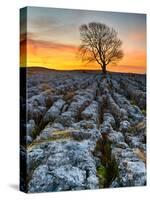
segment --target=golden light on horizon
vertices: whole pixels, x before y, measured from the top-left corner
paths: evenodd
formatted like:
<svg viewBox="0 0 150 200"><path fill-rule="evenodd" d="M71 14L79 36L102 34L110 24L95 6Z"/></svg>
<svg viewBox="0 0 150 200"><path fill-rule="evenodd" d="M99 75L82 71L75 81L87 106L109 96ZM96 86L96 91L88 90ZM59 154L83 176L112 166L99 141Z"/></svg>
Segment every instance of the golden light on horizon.
<svg viewBox="0 0 150 200"><path fill-rule="evenodd" d="M52 69L61 70L99 70L100 66L96 63L91 63L87 64L82 62L77 55L78 50L78 46L65 44L61 44L52 42L41 41L39 40L37 41L29 39L28 41L27 39L27 49L26 47L27 55L26 66L29 67L35 67L33 66L40 67L44 67ZM125 72L142 73L146 73L146 52L143 50L132 51L127 49L125 52L125 55L123 59L117 64L119 65L108 65L107 69L110 71L119 72ZM26 43L23 39L23 41L21 41L21 66L24 66L25 51L24 45L25 47Z"/></svg>

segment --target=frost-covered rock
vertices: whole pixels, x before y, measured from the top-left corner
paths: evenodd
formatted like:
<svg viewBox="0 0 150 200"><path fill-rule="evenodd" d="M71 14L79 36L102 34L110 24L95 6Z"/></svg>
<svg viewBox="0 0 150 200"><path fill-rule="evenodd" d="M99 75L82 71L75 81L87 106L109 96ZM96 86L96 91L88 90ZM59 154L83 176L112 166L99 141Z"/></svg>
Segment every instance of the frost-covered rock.
<svg viewBox="0 0 150 200"><path fill-rule="evenodd" d="M146 170L144 162L138 158L134 152L131 149L127 148L126 149L114 148L112 151L112 153L116 160L118 165L119 173L119 179L118 177L119 182L119 186L138 186L145 185L146 183Z"/></svg>
<svg viewBox="0 0 150 200"><path fill-rule="evenodd" d="M98 120L98 103L95 101L94 101L87 107L86 108L81 114L81 118L85 120L89 120L89 119L94 121L96 123Z"/></svg>
<svg viewBox="0 0 150 200"><path fill-rule="evenodd" d="M61 99L60 99L54 103L52 107L48 110L43 119L44 123L46 123L50 121L53 121L60 115L62 107L63 107L65 103L66 102Z"/></svg>
<svg viewBox="0 0 150 200"><path fill-rule="evenodd" d="M26 129L27 131L27 135L32 137L33 135L34 130L35 132L35 125L36 127L34 120L29 120L29 123L28 121Z"/></svg>
<svg viewBox="0 0 150 200"><path fill-rule="evenodd" d="M27 102L27 123L23 120L21 141L28 147L20 152L22 161L27 162L27 172L28 188L29 192L41 192L71 190L92 189L96 189L100 187L109 187L140 186L145 185L146 181L146 169L145 165L146 161L146 112L145 108L146 98L145 75L120 74L118 73L109 73L103 77L103 73L78 71L68 72L52 71L47 70L46 73L43 69L35 72L33 68L27 76L27 84L28 88L27 101L21 97L24 109ZM24 188L25 183L22 174L21 182ZM102 165L102 171L97 169ZM24 129L27 131L27 136L25 133Z"/></svg>
<svg viewBox="0 0 150 200"><path fill-rule="evenodd" d="M32 166L36 167L34 171L31 179L29 183L30 192L51 191L75 190L76 189L89 189L98 188L98 180L96 174L96 167L94 158L90 150L89 142L77 142L69 140L65 142L55 142L49 143L47 147L48 151L47 150L37 149L36 148L30 151L28 158L29 169L28 170L30 173ZM44 163L46 164L40 164L40 162ZM43 151L44 153L44 159L43 156Z"/></svg>
<svg viewBox="0 0 150 200"><path fill-rule="evenodd" d="M129 123L126 119L125 121L121 121L120 124L120 128L119 128L121 132L127 132L131 125L130 122Z"/></svg>

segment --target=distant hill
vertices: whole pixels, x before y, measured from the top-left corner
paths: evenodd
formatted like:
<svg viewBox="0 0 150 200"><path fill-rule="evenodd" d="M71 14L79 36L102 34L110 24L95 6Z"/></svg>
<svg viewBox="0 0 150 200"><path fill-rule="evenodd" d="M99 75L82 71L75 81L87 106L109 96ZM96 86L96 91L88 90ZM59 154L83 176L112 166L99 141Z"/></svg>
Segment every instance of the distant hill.
<svg viewBox="0 0 150 200"><path fill-rule="evenodd" d="M27 70L29 74L32 73L30 74L39 73L43 73L58 72L65 73L69 72L73 72L88 73L101 73L101 70L83 70L85 69L77 70L59 70L53 69L42 67L38 67L34 66L36 67L32 66L34 67L21 67L22 72L23 70ZM108 71L109 74L117 74L121 75L125 74L130 76L137 75L147 75L145 74L132 73L122 72L114 72Z"/></svg>

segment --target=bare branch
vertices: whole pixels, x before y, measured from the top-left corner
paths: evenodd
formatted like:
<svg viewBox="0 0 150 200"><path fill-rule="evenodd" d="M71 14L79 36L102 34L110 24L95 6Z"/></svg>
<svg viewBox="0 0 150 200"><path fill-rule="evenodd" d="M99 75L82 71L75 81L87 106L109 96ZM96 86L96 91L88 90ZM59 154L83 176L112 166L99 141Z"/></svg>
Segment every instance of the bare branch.
<svg viewBox="0 0 150 200"><path fill-rule="evenodd" d="M117 32L112 28L111 28L106 25L101 23L92 22L88 24L89 25L84 24L80 26L80 31L81 45L79 49L79 51L82 61L94 62L95 61L100 65L103 71L105 70L106 72L106 66L107 64L116 62L123 58L123 51L121 50L122 42L117 36Z"/></svg>

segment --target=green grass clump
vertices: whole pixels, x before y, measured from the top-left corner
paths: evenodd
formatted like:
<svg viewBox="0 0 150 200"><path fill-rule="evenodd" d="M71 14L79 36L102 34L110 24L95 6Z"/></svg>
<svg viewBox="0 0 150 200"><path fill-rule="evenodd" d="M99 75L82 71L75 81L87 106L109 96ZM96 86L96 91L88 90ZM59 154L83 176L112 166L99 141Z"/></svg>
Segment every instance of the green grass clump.
<svg viewBox="0 0 150 200"><path fill-rule="evenodd" d="M106 172L107 174L106 166L105 168L102 164L101 166L97 168L97 175L99 179L99 184L100 188L104 188L104 184L105 185L107 181L106 178Z"/></svg>
<svg viewBox="0 0 150 200"><path fill-rule="evenodd" d="M71 139L72 137L71 131L69 130L65 130L61 131L55 131L49 135L50 136L45 139L41 139L37 141L33 141L28 147L29 148L27 149L32 148L43 143L50 142L63 139Z"/></svg>
<svg viewBox="0 0 150 200"><path fill-rule="evenodd" d="M99 184L100 188L105 188L109 187L114 180L115 178L119 176L119 173L118 166L115 159L112 157L111 148L111 143L106 136L101 140L100 140L97 142L94 154L97 155L95 154L99 151L101 152L101 156L100 158L101 162L101 166L97 169L97 175L99 179Z"/></svg>
<svg viewBox="0 0 150 200"><path fill-rule="evenodd" d="M32 137L35 138L36 138L36 137L38 134L37 130L35 128L32 132Z"/></svg>

